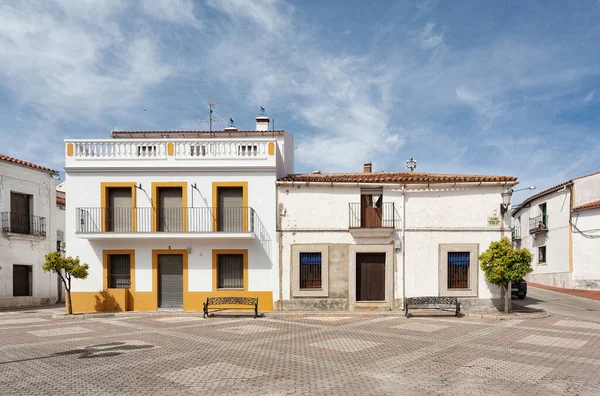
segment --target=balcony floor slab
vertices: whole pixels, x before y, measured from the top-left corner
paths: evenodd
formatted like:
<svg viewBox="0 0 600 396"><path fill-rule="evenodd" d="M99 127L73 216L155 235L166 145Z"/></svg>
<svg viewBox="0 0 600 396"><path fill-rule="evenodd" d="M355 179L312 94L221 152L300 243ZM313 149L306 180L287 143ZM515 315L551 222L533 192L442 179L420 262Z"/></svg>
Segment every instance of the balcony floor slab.
<svg viewBox="0 0 600 396"><path fill-rule="evenodd" d="M106 232L102 233L79 233L75 236L80 239L97 240L126 239L175 239L179 240L186 239L207 239L218 240L222 239L227 240L251 240L256 238L256 235L252 232L168 232L152 232L144 233L140 232L130 233L119 233Z"/></svg>

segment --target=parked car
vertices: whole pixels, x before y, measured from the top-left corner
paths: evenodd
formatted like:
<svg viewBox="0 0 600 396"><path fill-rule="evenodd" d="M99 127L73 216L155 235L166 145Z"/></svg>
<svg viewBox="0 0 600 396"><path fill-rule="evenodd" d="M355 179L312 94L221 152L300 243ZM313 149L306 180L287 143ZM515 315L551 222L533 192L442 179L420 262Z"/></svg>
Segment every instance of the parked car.
<svg viewBox="0 0 600 396"><path fill-rule="evenodd" d="M522 279L518 281L513 281L511 287L511 293L514 297L515 294L519 299L523 299L526 297L527 291L527 282Z"/></svg>

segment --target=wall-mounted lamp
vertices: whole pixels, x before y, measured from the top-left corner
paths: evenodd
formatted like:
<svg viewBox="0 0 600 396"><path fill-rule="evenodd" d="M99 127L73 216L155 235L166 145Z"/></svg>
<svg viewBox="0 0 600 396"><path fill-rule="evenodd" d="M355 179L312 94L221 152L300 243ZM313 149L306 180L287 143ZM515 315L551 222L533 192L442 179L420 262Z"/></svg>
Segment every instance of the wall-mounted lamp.
<svg viewBox="0 0 600 396"><path fill-rule="evenodd" d="M510 188L505 188L505 189L501 194L502 198L502 202L500 205L500 210L501 214L505 214L510 206L513 190Z"/></svg>

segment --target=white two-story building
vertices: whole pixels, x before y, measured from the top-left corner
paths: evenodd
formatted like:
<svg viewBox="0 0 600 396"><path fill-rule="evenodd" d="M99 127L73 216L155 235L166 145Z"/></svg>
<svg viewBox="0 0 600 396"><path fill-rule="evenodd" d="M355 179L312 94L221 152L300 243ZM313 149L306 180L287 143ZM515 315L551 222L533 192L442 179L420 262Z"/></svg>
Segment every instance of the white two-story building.
<svg viewBox="0 0 600 396"><path fill-rule="evenodd" d="M258 117L256 130L242 131L233 128L212 132L179 131L112 132L111 139L89 140L66 140L66 244L69 256L77 256L91 267L88 278L73 283L73 308L75 312L93 311L178 309L200 311L207 296L258 296L260 311L271 311L280 292L273 288L279 278L279 253L276 241L276 180L293 171L293 136L283 131L268 130L268 117Z"/></svg>
<svg viewBox="0 0 600 396"><path fill-rule="evenodd" d="M514 225L513 240L516 246L530 250L534 259L532 264L534 271L527 277L528 281L540 284L565 288L600 289L600 172L570 180L536 194L523 201L513 212Z"/></svg>
<svg viewBox="0 0 600 396"><path fill-rule="evenodd" d="M488 283L480 267L478 257L494 241L510 236L510 215L506 198L510 197L516 178L508 176L457 175L408 172L372 172L371 163L366 163L362 173L321 174L321 173L289 175L278 180L278 226L281 273L279 289L280 308L286 310L351 310L370 309L389 310L401 308L404 297L439 296L456 296L465 307L502 308L501 289Z"/></svg>
<svg viewBox="0 0 600 396"><path fill-rule="evenodd" d="M42 271L42 265L46 254L56 249L56 230L57 224L55 214L56 202L55 181L59 175L58 171L0 154L0 210L2 233L0 237L0 307L36 305L57 302L60 288L58 275Z"/></svg>

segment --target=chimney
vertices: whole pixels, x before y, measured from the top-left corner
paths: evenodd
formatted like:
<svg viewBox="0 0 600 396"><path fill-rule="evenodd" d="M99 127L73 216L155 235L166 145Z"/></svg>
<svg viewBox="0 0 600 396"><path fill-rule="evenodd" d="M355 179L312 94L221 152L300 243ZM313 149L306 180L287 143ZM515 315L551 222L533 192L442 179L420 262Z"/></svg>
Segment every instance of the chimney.
<svg viewBox="0 0 600 396"><path fill-rule="evenodd" d="M268 116L260 116L256 117L256 130L259 131L268 131L269 129L270 120Z"/></svg>
<svg viewBox="0 0 600 396"><path fill-rule="evenodd" d="M366 162L368 163L364 163L364 173L371 173L372 171L372 163L370 162Z"/></svg>
<svg viewBox="0 0 600 396"><path fill-rule="evenodd" d="M224 132L236 132L239 130L234 126L229 126L231 127L224 128Z"/></svg>

